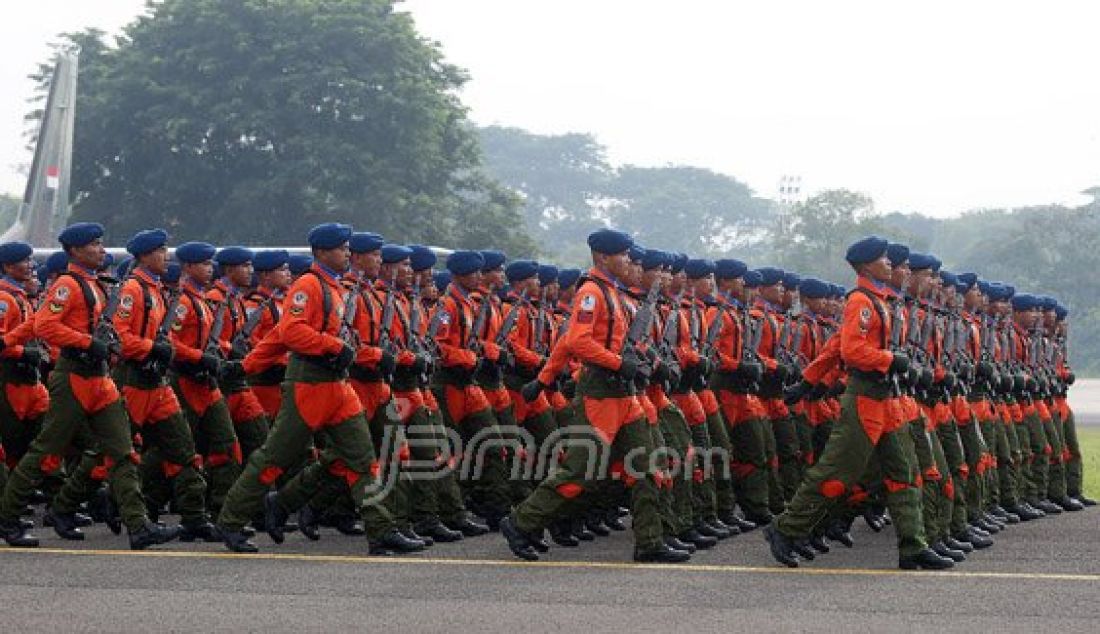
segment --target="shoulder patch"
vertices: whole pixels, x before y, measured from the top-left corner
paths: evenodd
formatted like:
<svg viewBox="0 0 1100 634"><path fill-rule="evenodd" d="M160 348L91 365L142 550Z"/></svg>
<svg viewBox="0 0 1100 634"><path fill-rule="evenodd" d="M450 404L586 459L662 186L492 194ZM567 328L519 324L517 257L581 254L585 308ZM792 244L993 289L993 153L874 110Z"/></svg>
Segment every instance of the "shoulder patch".
<svg viewBox="0 0 1100 634"><path fill-rule="evenodd" d="M132 295L125 294L120 297L119 303L120 307L124 309L128 309L132 308L134 301Z"/></svg>
<svg viewBox="0 0 1100 634"><path fill-rule="evenodd" d="M292 297L292 303L297 306L305 306L307 302L308 296L306 292L302 291L296 291Z"/></svg>
<svg viewBox="0 0 1100 634"><path fill-rule="evenodd" d="M597 299L594 295L589 294L583 297L580 303L581 310L590 311L594 310L596 306Z"/></svg>
<svg viewBox="0 0 1100 634"><path fill-rule="evenodd" d="M56 313L61 313L64 308L64 306L55 302L54 300L49 303L49 310L53 313L58 314Z"/></svg>
<svg viewBox="0 0 1100 634"><path fill-rule="evenodd" d="M0 300L0 315L6 314L6 311L7 313L9 307L7 302L5 301Z"/></svg>
<svg viewBox="0 0 1100 634"><path fill-rule="evenodd" d="M54 297L57 302L62 303L66 302L70 295L70 290L67 285L62 284L58 284L56 289L54 293Z"/></svg>

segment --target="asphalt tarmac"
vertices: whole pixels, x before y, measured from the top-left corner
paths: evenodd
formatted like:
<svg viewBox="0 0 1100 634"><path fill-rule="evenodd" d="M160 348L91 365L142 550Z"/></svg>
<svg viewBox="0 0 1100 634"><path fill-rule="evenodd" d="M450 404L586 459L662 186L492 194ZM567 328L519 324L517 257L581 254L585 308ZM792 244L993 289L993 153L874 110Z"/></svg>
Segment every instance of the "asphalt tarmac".
<svg viewBox="0 0 1100 634"><path fill-rule="evenodd" d="M84 542L63 541L41 527L42 547L34 552L0 547L0 608L3 631L222 632L324 632L380 630L431 632L670 631L674 632L745 631L934 631L938 632L1017 631L1100 632L1100 507L1016 526L997 537L994 548L977 553L953 572L935 573L897 571L892 526L877 535L857 521L854 550L836 545L832 552L791 571L774 565L759 531L735 537L679 566L633 565L629 533L619 533L575 549L555 547L540 563L513 560L499 533L436 546L421 554L402 557L366 557L366 542L325 529L322 540L313 544L295 532L279 547L260 535L261 555L232 555L217 544L172 544L136 554L126 549L127 543L100 526L91 527Z"/></svg>

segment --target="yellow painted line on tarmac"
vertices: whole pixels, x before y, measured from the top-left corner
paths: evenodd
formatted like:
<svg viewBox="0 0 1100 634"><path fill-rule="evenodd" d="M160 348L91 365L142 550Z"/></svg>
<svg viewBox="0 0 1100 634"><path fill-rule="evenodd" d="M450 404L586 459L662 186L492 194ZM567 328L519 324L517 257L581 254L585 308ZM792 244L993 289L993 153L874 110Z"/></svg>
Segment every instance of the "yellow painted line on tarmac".
<svg viewBox="0 0 1100 634"><path fill-rule="evenodd" d="M814 576L923 577L932 577L950 579L981 579L1063 581L1100 583L1100 574L960 571L906 571L893 569L839 568L791 568L748 566L725 564L645 564L625 562L563 561L544 561L532 562L513 560L383 556L327 555L296 553L274 553L240 554L225 552L156 550L139 551L100 549L73 549L51 548L24 549L0 548L0 554L15 555L43 554L77 556L236 560L285 561L310 563L372 564L377 565L421 565L591 570L655 570L665 572L673 571L695 573L756 574L780 574Z"/></svg>

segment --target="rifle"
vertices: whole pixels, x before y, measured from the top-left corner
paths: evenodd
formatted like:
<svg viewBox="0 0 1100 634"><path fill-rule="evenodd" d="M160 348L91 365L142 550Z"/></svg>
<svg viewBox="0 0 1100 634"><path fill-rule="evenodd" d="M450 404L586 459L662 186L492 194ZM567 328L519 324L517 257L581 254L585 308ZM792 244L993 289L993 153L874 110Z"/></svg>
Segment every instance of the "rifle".
<svg viewBox="0 0 1100 634"><path fill-rule="evenodd" d="M508 339L517 324L520 311L526 303L526 289L519 296L519 301L515 302L504 319L495 339L494 343L499 347L504 348L508 343Z"/></svg>
<svg viewBox="0 0 1100 634"><path fill-rule="evenodd" d="M166 309L165 315L154 336L154 342L168 341L169 331L172 325L176 320L176 312L179 305L182 293L178 291L174 291L170 295L171 299ZM146 371L158 373L164 369L160 360L154 360L150 359L143 363L142 369Z"/></svg>
<svg viewBox="0 0 1100 634"><path fill-rule="evenodd" d="M263 313L267 308L274 301L274 297L270 297L259 304L251 311L247 313L246 322L238 333L234 336L231 346L232 349L231 354L237 358L244 358L250 350L251 346L251 336L259 324L262 319Z"/></svg>
<svg viewBox="0 0 1100 634"><path fill-rule="evenodd" d="M894 303L891 323L890 336L890 345L893 352L900 351L902 347L901 332L905 314L904 310L904 306L901 300L896 300ZM890 372L889 377L891 384L891 391L894 396L900 396L902 392L900 384L900 380L897 372Z"/></svg>
<svg viewBox="0 0 1100 634"><path fill-rule="evenodd" d="M343 315L338 333L338 337L357 351L361 344L360 336L354 324L357 315L358 303L359 297L362 291L362 281L358 279L345 297L344 310Z"/></svg>
<svg viewBox="0 0 1100 634"><path fill-rule="evenodd" d="M381 319L378 342L378 347L391 354L396 354L397 350L397 346L392 333L396 307L396 280L397 274L395 272L390 282L387 286L386 293Z"/></svg>
<svg viewBox="0 0 1100 634"><path fill-rule="evenodd" d="M104 284L112 285L104 308L99 317L93 329L92 336L106 342L111 355L121 355L121 340L112 321L120 306L122 282L106 276L101 276L97 280Z"/></svg>
<svg viewBox="0 0 1100 634"><path fill-rule="evenodd" d="M476 352L480 352L481 345L480 340L480 333L485 327L491 313L491 295L487 293L483 296L479 310L469 334L466 345L467 348Z"/></svg>
<svg viewBox="0 0 1100 634"><path fill-rule="evenodd" d="M546 306L548 288L542 290L538 307L538 313L534 327L533 348L535 352L541 356L546 354L548 346L543 344L544 332L546 328Z"/></svg>
<svg viewBox="0 0 1100 634"><path fill-rule="evenodd" d="M228 312L228 308L227 304L219 302L214 306L215 314L215 318L207 338L207 342L204 350L204 354L210 354L218 356L222 356L222 351L220 345L220 335L224 329L225 321L225 316Z"/></svg>
<svg viewBox="0 0 1100 634"><path fill-rule="evenodd" d="M633 355L635 359L639 357L638 349L651 335L656 306L659 298L660 280L655 278L644 300L635 313L622 348L621 356ZM651 374L652 368L649 364L639 364L640 375L647 377Z"/></svg>

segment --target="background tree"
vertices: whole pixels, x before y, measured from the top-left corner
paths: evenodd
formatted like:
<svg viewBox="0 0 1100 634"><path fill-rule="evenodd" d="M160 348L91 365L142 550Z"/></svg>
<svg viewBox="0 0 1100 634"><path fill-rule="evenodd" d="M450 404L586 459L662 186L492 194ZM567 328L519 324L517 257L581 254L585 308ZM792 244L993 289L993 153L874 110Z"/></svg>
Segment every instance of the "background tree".
<svg viewBox="0 0 1100 634"><path fill-rule="evenodd" d="M535 246L522 232L509 229L489 234L470 224L489 220L519 226L519 202L481 172L479 144L456 93L466 80L465 72L446 62L437 46L417 35L411 16L393 10L394 2L386 0L167 0L153 4L109 47L94 30L66 38L82 46L74 161L75 217L103 221L115 237L152 224L166 227L177 240L201 238L218 242L298 244L308 227L323 220L344 220L401 241L424 241L456 247L498 246L513 252L532 252Z"/></svg>
<svg viewBox="0 0 1100 634"><path fill-rule="evenodd" d="M776 215L774 227L774 263L787 269L841 283L850 283L853 275L844 258L847 246L860 237L883 230L878 220L872 199L864 194L842 189L821 192Z"/></svg>

